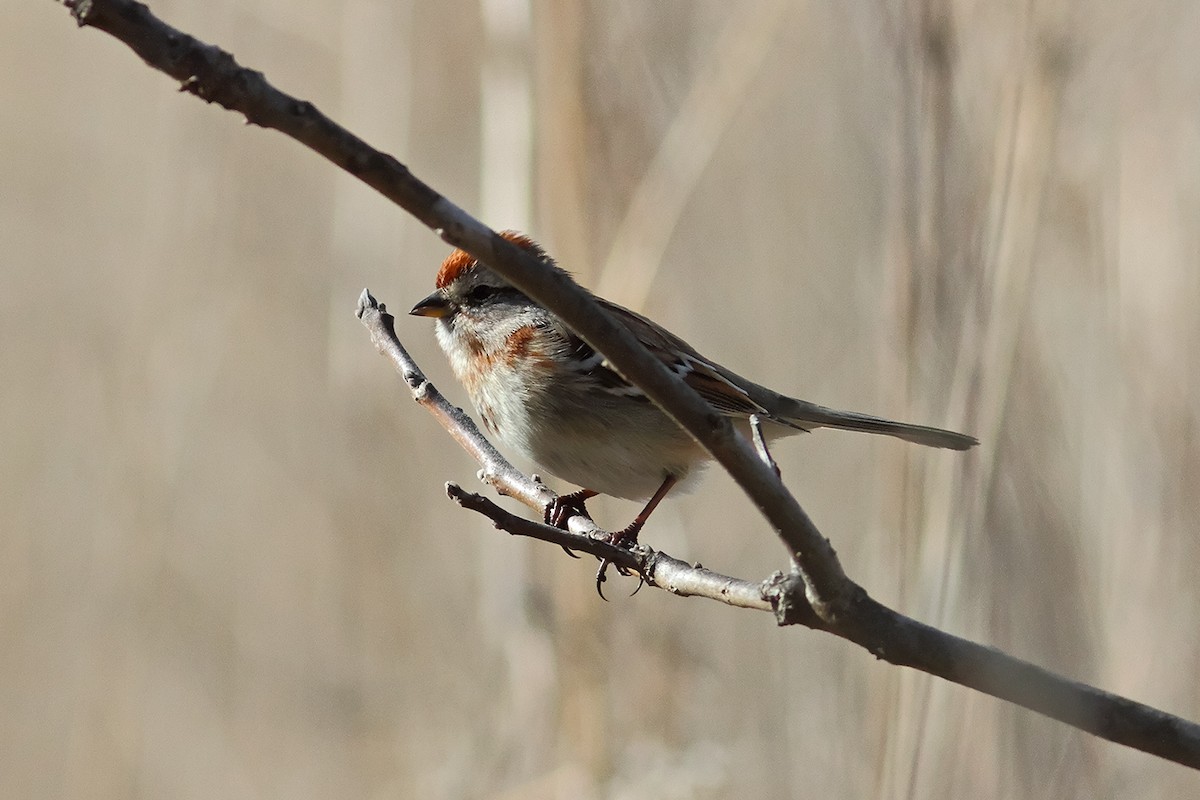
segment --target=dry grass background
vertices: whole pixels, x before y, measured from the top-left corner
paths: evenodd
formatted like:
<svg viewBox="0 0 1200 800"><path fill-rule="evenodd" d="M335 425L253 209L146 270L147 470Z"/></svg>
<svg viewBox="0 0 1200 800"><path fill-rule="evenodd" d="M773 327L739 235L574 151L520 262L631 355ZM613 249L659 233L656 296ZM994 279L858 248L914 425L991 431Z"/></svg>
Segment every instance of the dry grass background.
<svg viewBox="0 0 1200 800"><path fill-rule="evenodd" d="M592 563L498 534L442 498L443 480L471 483L475 468L403 394L351 312L364 284L399 311L424 294L446 247L368 190L285 139L180 94L108 36L74 29L63 8L44 0L10 6L0 40L4 110L0 130L0 797L126 798L1181 797L1200 792L1194 773L1099 741L979 695L889 667L829 636L773 628L770 618L650 591L602 604L591 590ZM585 283L641 308L738 370L816 401L972 430L984 443L969 457L827 432L776 448L790 484L871 594L917 617L1192 719L1200 718L1199 545L1200 147L1199 6L1182 0L1000 3L616 2L577 4L513 0L308 3L154 1L153 10L318 105L495 226L528 227ZM699 492L663 507L645 537L668 552L750 578L782 565L782 549L725 477L712 472ZM434 378L459 399L425 320L400 320L400 333ZM614 502L595 506L601 522L621 523L633 508Z"/></svg>

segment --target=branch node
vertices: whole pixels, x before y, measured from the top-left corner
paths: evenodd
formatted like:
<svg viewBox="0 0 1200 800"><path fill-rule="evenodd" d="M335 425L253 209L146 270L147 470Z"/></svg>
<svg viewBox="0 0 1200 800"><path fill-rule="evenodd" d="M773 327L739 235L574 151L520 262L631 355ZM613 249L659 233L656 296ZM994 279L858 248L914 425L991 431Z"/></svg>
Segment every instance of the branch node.
<svg viewBox="0 0 1200 800"><path fill-rule="evenodd" d="M800 574L794 571L787 573L776 571L761 583L762 596L770 603L778 625L783 626L800 624L821 628L827 627L816 614L806 598L806 586Z"/></svg>
<svg viewBox="0 0 1200 800"><path fill-rule="evenodd" d="M485 467L477 471L476 476L480 482L490 487L495 491L502 496L514 496L504 477L498 474L493 470Z"/></svg>

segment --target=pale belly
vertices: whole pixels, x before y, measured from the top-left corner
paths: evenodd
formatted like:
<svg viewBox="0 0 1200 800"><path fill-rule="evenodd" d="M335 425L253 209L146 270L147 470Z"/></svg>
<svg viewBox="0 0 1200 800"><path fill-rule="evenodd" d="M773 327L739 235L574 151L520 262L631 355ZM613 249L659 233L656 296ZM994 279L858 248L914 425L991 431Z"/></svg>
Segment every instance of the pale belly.
<svg viewBox="0 0 1200 800"><path fill-rule="evenodd" d="M473 401L488 428L506 444L551 475L573 485L620 498L643 500L651 496L669 475L682 482L709 458L700 446L652 404L624 400L607 404L576 402L560 393L511 403L512 394L503 390L491 392L485 390L473 395Z"/></svg>

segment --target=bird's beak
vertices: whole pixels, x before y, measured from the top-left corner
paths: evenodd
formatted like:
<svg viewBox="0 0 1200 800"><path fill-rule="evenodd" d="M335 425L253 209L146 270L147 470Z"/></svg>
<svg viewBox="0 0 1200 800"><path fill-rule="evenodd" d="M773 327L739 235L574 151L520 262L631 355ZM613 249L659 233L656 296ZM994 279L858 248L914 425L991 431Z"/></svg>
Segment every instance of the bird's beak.
<svg viewBox="0 0 1200 800"><path fill-rule="evenodd" d="M452 305L438 292L434 292L416 304L409 312L410 315L438 318L442 318L448 316L452 311Z"/></svg>

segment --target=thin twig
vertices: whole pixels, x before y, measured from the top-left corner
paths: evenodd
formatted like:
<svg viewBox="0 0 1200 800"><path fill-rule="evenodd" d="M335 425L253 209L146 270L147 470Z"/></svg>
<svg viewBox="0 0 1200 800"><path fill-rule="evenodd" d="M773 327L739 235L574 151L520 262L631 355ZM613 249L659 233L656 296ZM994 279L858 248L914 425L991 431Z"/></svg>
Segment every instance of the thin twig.
<svg viewBox="0 0 1200 800"><path fill-rule="evenodd" d="M771 468L777 477L781 476L781 470L771 454L763 432L762 422L759 414L752 414L749 419L752 433L752 440L756 450L763 462Z"/></svg>
<svg viewBox="0 0 1200 800"><path fill-rule="evenodd" d="M764 594L768 583L757 584L691 565L641 544L632 550L610 544L608 533L598 528L590 518L574 509L569 509L565 530L516 516L483 496L465 491L455 483L446 484L447 495L459 505L488 517L498 528L515 535L531 537L610 561L615 567L637 571L647 583L678 595L705 597L734 606L769 611L774 610ZM389 359L406 382L414 397L481 466L480 478L499 493L516 499L544 515L548 506L557 496L550 488L517 470L482 434L469 415L446 400L413 360L395 334L394 317L365 288L360 296L356 312L379 352Z"/></svg>
<svg viewBox="0 0 1200 800"><path fill-rule="evenodd" d="M447 487L447 494L463 507L482 514L492 520L498 528L511 534L526 536L607 559L615 566L635 571L642 575L646 583L677 595L709 598L733 606L772 612L771 604L766 598L766 591L775 584L773 578L758 584L724 575L697 565L692 565L640 544L632 550L613 545L601 539L579 535L514 515L479 494L467 492L451 482Z"/></svg>
<svg viewBox="0 0 1200 800"><path fill-rule="evenodd" d="M480 432L471 417L448 401L427 378L400 342L394 330L394 317L365 288L359 298L356 314L370 332L372 341L378 351L390 360L407 384L415 400L428 410L450 434L481 466L480 479L495 488L500 494L511 497L544 514L557 495L543 484L527 477L513 466ZM584 516L574 512L569 519L580 537L596 533L600 530Z"/></svg>
<svg viewBox="0 0 1200 800"><path fill-rule="evenodd" d="M778 573L760 585L726 576L642 547L632 552L609 545L591 521L573 515L569 532L514 516L489 500L450 484L446 490L460 505L488 516L499 528L612 560L615 565L638 570L650 584L681 595L706 597L735 606L774 611L781 625L797 624L826 631L858 644L883 660L928 672L1032 709L1108 739L1130 745L1193 767L1200 767L1200 726L1144 705L1062 677L997 650L949 634L897 613L864 595L848 616L831 623L819 616L805 600L799 575ZM369 330L377 348L394 362L418 400L482 466L492 486L540 511L540 498L553 496L549 489L516 470L487 442L467 414L449 404L428 381L397 340L391 315L365 289L359 299L358 316ZM755 437L765 447L760 430Z"/></svg>

